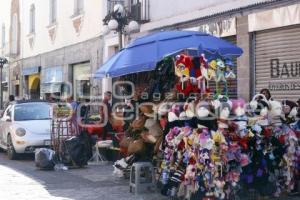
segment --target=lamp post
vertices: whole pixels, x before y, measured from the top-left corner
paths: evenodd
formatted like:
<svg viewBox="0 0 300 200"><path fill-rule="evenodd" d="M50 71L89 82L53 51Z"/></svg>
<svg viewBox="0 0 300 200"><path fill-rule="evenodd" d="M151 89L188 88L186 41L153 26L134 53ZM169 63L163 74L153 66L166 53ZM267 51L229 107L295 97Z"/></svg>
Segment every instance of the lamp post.
<svg viewBox="0 0 300 200"><path fill-rule="evenodd" d="M0 96L1 94L0 101L0 109L4 108L3 107L3 91L2 83L3 79L2 81L3 76L2 78L3 72L3 66L8 63L8 60L5 58L0 57L0 85L1 83L0 90Z"/></svg>
<svg viewBox="0 0 300 200"><path fill-rule="evenodd" d="M104 34L108 34L110 31L114 31L118 32L119 48L120 51L123 47L123 35L128 34L132 32L137 31L139 30L139 26L138 22L133 20L130 13L125 9L123 5L119 4L115 4L113 10L108 13L103 20L104 26ZM102 79L102 90L103 94L106 91L111 91L112 89L112 82L113 82L112 78L107 76L107 77Z"/></svg>
<svg viewBox="0 0 300 200"><path fill-rule="evenodd" d="M108 32L111 31L115 31L118 33L119 43L119 49L123 49L123 39L122 39L124 34L139 30L139 25L137 21L132 20L132 19L129 12L125 9L123 5L117 3L114 7L113 11L108 13L108 14L103 20L104 25L105 25Z"/></svg>

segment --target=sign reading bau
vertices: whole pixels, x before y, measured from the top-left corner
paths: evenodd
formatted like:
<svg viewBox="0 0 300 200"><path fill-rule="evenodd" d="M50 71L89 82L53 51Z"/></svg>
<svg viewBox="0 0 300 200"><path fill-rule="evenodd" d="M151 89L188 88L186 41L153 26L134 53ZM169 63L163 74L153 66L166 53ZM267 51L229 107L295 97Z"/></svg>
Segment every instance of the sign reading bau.
<svg viewBox="0 0 300 200"><path fill-rule="evenodd" d="M279 81L274 82L276 81L269 82L269 89L272 90L300 90L300 61L290 62L282 62L281 63L279 59L271 59L270 62L271 67L270 74L271 79L275 79L280 81L278 82Z"/></svg>

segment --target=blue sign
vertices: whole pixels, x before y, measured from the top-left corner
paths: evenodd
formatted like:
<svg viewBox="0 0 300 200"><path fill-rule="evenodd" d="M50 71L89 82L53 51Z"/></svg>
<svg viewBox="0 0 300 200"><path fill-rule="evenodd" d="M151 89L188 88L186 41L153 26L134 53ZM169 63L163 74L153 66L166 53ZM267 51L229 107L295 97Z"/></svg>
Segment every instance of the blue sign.
<svg viewBox="0 0 300 200"><path fill-rule="evenodd" d="M63 70L62 66L58 66L56 67L52 67L42 68L42 75L41 82L44 83L59 83L63 82Z"/></svg>
<svg viewBox="0 0 300 200"><path fill-rule="evenodd" d="M33 67L27 67L22 69L22 75L25 76L33 74L35 74L39 73L40 66L35 66Z"/></svg>

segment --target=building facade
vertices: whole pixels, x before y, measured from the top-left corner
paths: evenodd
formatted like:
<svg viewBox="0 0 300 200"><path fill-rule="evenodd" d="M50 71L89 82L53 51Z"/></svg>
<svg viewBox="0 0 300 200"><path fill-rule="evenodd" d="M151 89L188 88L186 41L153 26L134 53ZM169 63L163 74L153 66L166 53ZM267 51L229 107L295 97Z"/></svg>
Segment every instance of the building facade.
<svg viewBox="0 0 300 200"><path fill-rule="evenodd" d="M242 0L238 1L232 0L216 0L204 2L195 0L181 1L183 0L163 0L165 1L151 0L147 1L143 0L133 1L129 3L134 3L138 2L144 6L149 16L149 22L141 24L140 32L136 34L127 35L127 38L131 39L157 31L164 30L192 30L206 32L222 38L236 44L244 50L243 55L237 59L237 80L230 83L229 93L233 97L241 97L248 100L256 93L265 88L269 89L274 99L281 100L285 99L296 100L300 97L299 52L298 45L300 36L299 31L300 22L299 21L299 1L295 0ZM105 52L109 52L113 39L105 41Z"/></svg>
<svg viewBox="0 0 300 200"><path fill-rule="evenodd" d="M123 34L123 46L138 37L160 30L193 30L207 32L234 43L243 48L244 54L237 61L237 80L230 82L229 92L232 97L242 97L248 100L262 88L269 88L275 99L281 100L285 97L295 101L300 95L300 64L298 47L300 26L299 12L300 8L298 0L216 0L207 1L191 0L186 1L180 0L95 0L91 1L83 0L2 0L0 8L3 13L0 18L1 32L1 55L9 58L9 66L5 70L3 84L6 98L9 93L21 97L41 98L53 94L61 95L66 94L72 94L77 99L88 97L91 93L98 95L103 91L111 89L111 82L106 80L101 81L92 79L91 74L97 70L105 61L118 51L119 41L118 34L114 31L107 32L102 21L108 13L112 11L115 4L121 3L131 13L131 17L140 23L140 32Z"/></svg>

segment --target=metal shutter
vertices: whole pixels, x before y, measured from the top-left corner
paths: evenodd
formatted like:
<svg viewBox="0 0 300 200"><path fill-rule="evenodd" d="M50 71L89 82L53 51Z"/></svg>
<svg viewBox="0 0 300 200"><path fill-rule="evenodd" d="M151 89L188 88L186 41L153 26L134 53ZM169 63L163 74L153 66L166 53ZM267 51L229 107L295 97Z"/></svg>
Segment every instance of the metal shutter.
<svg viewBox="0 0 300 200"><path fill-rule="evenodd" d="M236 79L230 80L228 80L228 92L229 98L236 99L237 97L237 77ZM236 44L236 36L231 36L227 37L221 38L233 44ZM216 85L215 81L209 81L209 87L214 94L215 91ZM234 69L235 74L237 75L237 60L236 58L232 61L234 61L236 67ZM225 86L222 83L220 85L222 89Z"/></svg>
<svg viewBox="0 0 300 200"><path fill-rule="evenodd" d="M284 100L282 99L297 100L300 96L300 26L292 26L278 29L274 29L266 31L256 32L255 43L255 60L256 90L257 94L262 88L267 88L270 90L272 97L276 100Z"/></svg>

